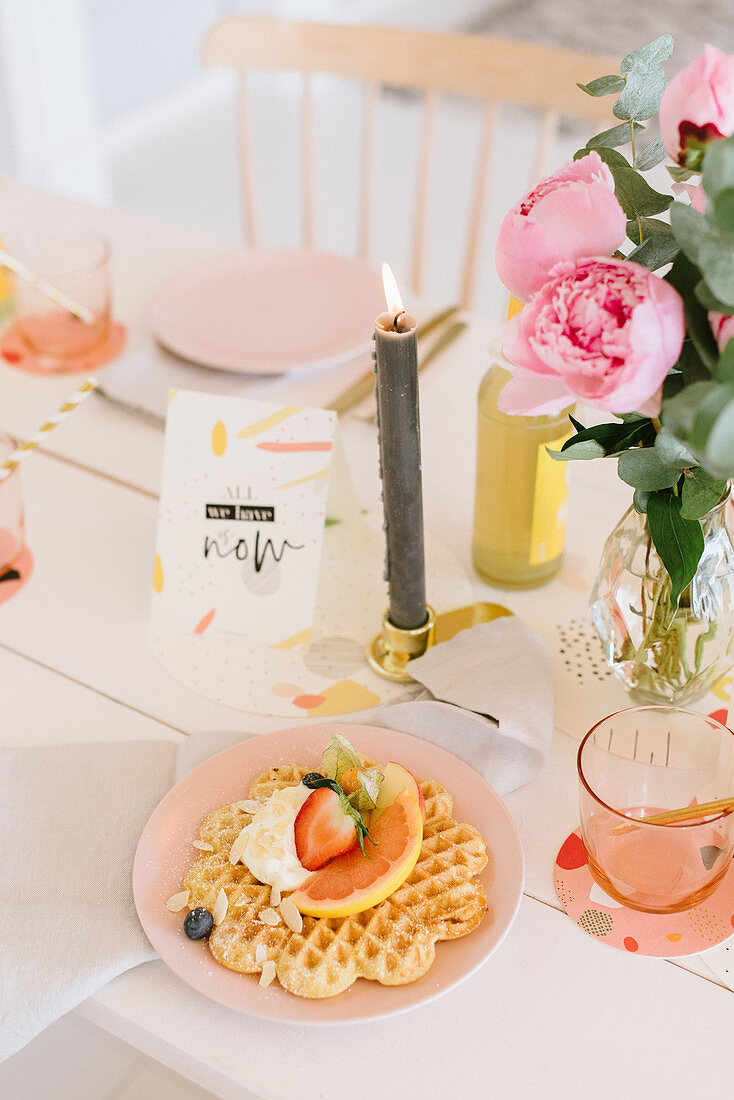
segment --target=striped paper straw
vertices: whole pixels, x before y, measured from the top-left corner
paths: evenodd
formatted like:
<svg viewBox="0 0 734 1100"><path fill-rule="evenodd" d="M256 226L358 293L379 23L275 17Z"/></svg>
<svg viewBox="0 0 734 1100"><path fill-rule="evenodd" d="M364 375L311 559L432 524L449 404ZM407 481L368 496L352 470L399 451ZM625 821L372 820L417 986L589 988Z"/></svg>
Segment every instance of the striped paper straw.
<svg viewBox="0 0 734 1100"><path fill-rule="evenodd" d="M38 447L48 432L53 430L95 390L99 382L95 377L90 377L60 406L53 418L43 423L35 433L19 446L16 450L0 467L0 483L9 476L18 466L25 457Z"/></svg>
<svg viewBox="0 0 734 1100"><path fill-rule="evenodd" d="M34 272L23 263L5 251L0 248L0 265L10 270L24 282L36 289L46 297L71 313L86 324L93 324L95 320L95 314L90 308L79 303L59 288Z"/></svg>

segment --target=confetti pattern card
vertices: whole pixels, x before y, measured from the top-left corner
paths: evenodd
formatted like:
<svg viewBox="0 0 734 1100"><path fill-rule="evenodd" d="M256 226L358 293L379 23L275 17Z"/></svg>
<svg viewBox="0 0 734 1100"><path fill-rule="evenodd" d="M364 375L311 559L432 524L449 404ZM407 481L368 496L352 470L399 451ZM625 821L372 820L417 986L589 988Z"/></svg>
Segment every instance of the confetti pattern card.
<svg viewBox="0 0 734 1100"><path fill-rule="evenodd" d="M165 459L154 572L154 622L190 634L206 631L271 646L311 629L316 605L324 526L335 519L328 509L332 464L335 451L336 415L332 412L187 391L173 391L167 418Z"/></svg>

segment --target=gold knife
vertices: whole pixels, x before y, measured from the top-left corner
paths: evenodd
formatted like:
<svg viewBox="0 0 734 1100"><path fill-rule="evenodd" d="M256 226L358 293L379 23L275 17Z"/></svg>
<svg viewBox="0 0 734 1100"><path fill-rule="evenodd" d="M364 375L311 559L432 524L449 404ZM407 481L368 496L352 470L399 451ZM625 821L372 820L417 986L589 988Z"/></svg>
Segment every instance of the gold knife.
<svg viewBox="0 0 734 1100"><path fill-rule="evenodd" d="M343 391L332 401L325 406L328 410L337 412L339 414L347 411L364 400L373 392L375 384L375 377L374 368L370 370ZM455 314L459 308L457 304L438 313L418 328L417 335L419 340L434 330ZM435 349L431 348L426 358L434 354Z"/></svg>

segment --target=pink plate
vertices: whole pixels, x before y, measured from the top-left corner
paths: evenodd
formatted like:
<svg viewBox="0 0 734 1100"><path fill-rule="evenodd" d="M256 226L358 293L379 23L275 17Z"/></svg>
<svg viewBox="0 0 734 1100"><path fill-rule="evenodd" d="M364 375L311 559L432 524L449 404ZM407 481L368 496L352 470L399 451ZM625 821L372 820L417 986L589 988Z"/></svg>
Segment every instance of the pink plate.
<svg viewBox="0 0 734 1100"><path fill-rule="evenodd" d="M176 354L204 366L247 373L278 374L289 370L333 366L369 351L375 318L385 307L380 275L366 264L340 256L304 250L241 250L200 262L168 280L155 294L148 313L152 331L161 344Z"/></svg>
<svg viewBox="0 0 734 1100"><path fill-rule="evenodd" d="M221 1004L260 1018L311 1024L334 1024L372 1019L402 1012L436 998L470 976L496 949L514 921L523 891L524 867L521 843L509 813L496 793L473 769L444 750L407 734L376 727L332 723L293 728L255 737L214 756L193 771L165 796L151 817L138 844L133 873L133 887L138 914L150 942L170 968L194 988ZM418 775L439 779L453 793L455 817L475 825L487 840L491 859L481 877L489 898L489 911L478 929L464 938L436 944L436 959L427 974L407 986L388 987L359 978L348 992L323 1000L306 1000L288 993L275 983L263 990L255 976L235 973L214 963L205 942L190 942L182 932L183 913L173 914L166 909L165 900L178 891L182 877L196 855L192 845L204 816L216 807L246 797L251 781L269 767L290 762L316 767L329 734L343 732L366 756L379 761L398 760Z"/></svg>

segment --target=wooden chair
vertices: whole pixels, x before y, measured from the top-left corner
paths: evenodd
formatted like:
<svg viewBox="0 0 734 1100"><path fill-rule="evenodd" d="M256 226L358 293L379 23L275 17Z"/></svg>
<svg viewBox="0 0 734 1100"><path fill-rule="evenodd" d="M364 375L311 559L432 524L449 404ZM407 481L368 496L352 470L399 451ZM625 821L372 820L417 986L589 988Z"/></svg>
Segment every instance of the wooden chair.
<svg viewBox="0 0 734 1100"><path fill-rule="evenodd" d="M587 97L576 88L576 81L586 82L605 73L617 71L618 60L529 43L502 40L484 36L403 30L390 27L320 24L234 15L213 26L202 49L204 64L234 67L240 77L238 98L243 219L248 244L259 244L258 203L254 170L247 74L256 71L297 72L302 74L300 123L304 246L315 246L314 201L315 193L313 75L324 73L362 82L365 87L362 133L362 189L360 207L359 254L369 261L373 219L376 126L382 89L407 89L423 94L424 102L418 181L412 238L411 281L413 292L420 293L423 281L431 155L437 109L442 94L478 97L484 101L479 154L472 192L470 221L464 253L460 303L470 307L474 293L488 174L500 103L536 108L542 115L533 168L534 180L543 174L563 115L601 125L610 118L610 100Z"/></svg>

